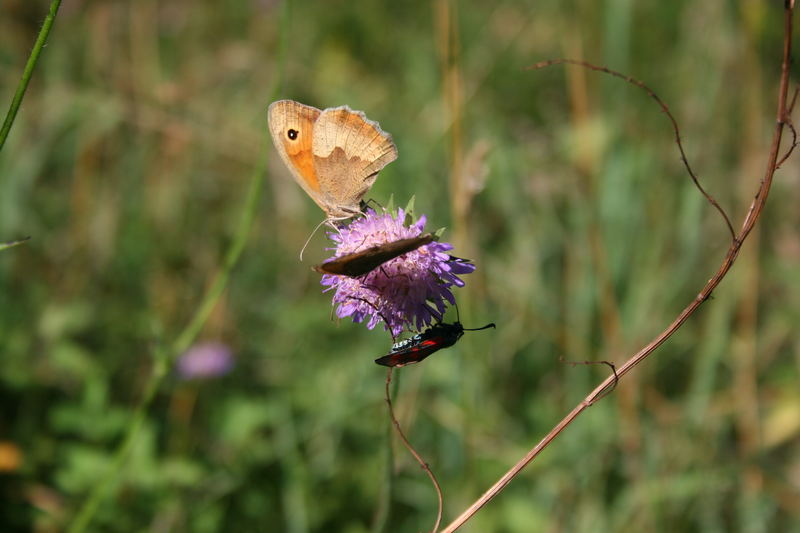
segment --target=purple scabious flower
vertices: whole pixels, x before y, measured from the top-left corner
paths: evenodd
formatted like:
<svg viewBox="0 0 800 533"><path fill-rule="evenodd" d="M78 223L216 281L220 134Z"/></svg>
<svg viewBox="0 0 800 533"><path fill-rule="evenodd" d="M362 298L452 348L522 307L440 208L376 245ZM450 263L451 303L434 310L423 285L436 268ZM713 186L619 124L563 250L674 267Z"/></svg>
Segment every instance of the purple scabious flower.
<svg viewBox="0 0 800 533"><path fill-rule="evenodd" d="M339 318L351 317L355 323L366 321L367 328L372 329L381 321L385 322L384 329L390 331L393 337L398 335L405 329L419 331L434 320L441 320L446 308L446 301L454 305L455 300L450 288L454 286L461 287L465 283L457 276L475 271L474 263L453 258L447 252L454 247L448 243L435 241L390 260L365 275L355 278L341 275L323 274L321 282L326 291L335 290L332 304L337 305L336 314ZM422 234L427 219L424 215L409 226L405 226L406 212L400 208L394 216L390 211L379 214L369 208L364 216L328 235L335 244L335 258L393 241L416 237Z"/></svg>
<svg viewBox="0 0 800 533"><path fill-rule="evenodd" d="M215 342L203 342L195 345L181 355L177 362L177 371L181 378L186 380L212 378L227 374L233 367L234 363L232 353L229 347L221 343Z"/></svg>

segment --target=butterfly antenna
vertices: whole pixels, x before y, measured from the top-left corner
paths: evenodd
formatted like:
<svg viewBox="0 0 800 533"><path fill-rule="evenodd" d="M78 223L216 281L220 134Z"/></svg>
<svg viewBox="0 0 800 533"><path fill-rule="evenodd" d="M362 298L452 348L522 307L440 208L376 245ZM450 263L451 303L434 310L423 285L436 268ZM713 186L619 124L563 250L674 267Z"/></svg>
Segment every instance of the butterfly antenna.
<svg viewBox="0 0 800 533"><path fill-rule="evenodd" d="M493 323L491 323L479 328L464 328L465 331L475 331L484 330L490 328L496 328L496 325Z"/></svg>
<svg viewBox="0 0 800 533"><path fill-rule="evenodd" d="M303 262L303 255L305 250L309 244L315 233L319 230L322 225L329 221L325 219L316 226L305 242L300 252L299 257L300 261Z"/></svg>

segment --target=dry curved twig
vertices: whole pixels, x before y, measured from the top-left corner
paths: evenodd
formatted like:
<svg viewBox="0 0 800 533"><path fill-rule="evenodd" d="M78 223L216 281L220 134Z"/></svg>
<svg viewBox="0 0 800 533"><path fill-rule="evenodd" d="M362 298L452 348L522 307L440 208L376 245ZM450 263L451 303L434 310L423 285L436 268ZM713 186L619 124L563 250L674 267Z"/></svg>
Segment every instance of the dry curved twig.
<svg viewBox="0 0 800 533"><path fill-rule="evenodd" d="M708 299L735 262L743 243L752 230L765 205L778 162L783 131L788 122L787 99L791 58L792 20L794 0L784 0L784 40L782 66L780 79L775 129L764 176L738 233L734 233L730 246L717 271L705 285L695 298L684 308L671 324L621 366L614 377L608 377L601 383L567 415L534 447L476 501L451 523L443 529L441 533L450 533L458 529L499 492L579 415L595 402L611 384L614 379L619 380L652 353L679 329L686 320ZM616 76L627 77L608 71L608 73ZM580 61L568 61L576 64L584 64ZM707 194L707 199L717 206ZM599 69L584 65L588 68Z"/></svg>
<svg viewBox="0 0 800 533"><path fill-rule="evenodd" d="M436 520L431 533L436 533L441 523L443 508L443 496L441 488L435 476L429 466L414 448L404 433L394 413L393 404L391 398L390 387L393 368L389 366L385 384L385 398L388 408L388 412L393 425L404 445L409 451L421 467L427 474L431 480L437 495L438 503L438 508ZM351 297L348 299L358 300L368 304L374 309L387 325L390 323L375 305L367 300L359 297ZM389 331L392 337L393 341L397 340L391 329Z"/></svg>
<svg viewBox="0 0 800 533"><path fill-rule="evenodd" d="M431 480L436 492L438 500L438 510L436 520L431 533L436 533L439 529L441 521L443 508L443 497L441 488L435 476L429 466L418 453L411 444L403 432L399 423L395 416L391 399L390 390L391 379L393 368L389 367L387 372L387 376L385 386L385 398L388 408L390 417L395 428L404 445L409 451L427 474Z"/></svg>
<svg viewBox="0 0 800 533"><path fill-rule="evenodd" d="M528 67L524 70L536 70L555 65L564 64L570 64L580 66L592 70L602 72L621 79L643 90L655 101L670 120L682 161L694 184L706 199L720 214L724 220L731 235L735 240L735 232L729 217L713 196L703 188L689 163L682 144L678 124L665 102L651 89L641 81L603 66L595 65L586 61L562 58L543 61Z"/></svg>
<svg viewBox="0 0 800 533"><path fill-rule="evenodd" d="M792 135L792 142L784 155L776 165L776 170L780 168L785 161L790 157L798 143L798 138L797 133L790 116L793 110L800 92L800 87L795 87L795 90L791 102L788 106L783 120L784 120Z"/></svg>

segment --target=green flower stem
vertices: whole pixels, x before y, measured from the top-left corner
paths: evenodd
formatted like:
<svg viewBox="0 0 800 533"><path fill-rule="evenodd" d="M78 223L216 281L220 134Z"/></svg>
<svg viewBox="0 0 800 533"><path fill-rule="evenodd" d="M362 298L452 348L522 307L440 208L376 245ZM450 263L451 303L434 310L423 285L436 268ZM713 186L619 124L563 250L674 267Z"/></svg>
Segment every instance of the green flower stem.
<svg viewBox="0 0 800 533"><path fill-rule="evenodd" d="M114 458L103 478L92 490L75 516L68 529L68 533L83 533L93 518L99 506L112 490L113 483L117 481L140 430L146 419L148 410L161 386L165 376L176 358L185 351L197 337L227 285L231 272L239 260L254 220L261 195L267 164L266 149L251 179L245 202L244 210L232 243L225 256L221 269L206 292L195 314L168 349L160 347L155 352L153 372L148 381L144 393L128 426L122 442L114 454ZM277 98L280 89L288 42L289 2L283 1L279 30L280 39L278 47L276 75L270 101Z"/></svg>
<svg viewBox="0 0 800 533"><path fill-rule="evenodd" d="M2 150L26 91L29 82L32 75L42 49L45 45L62 0L53 0L50 5L49 12L45 19L27 62L21 79L3 123L0 133L0 152Z"/></svg>
<svg viewBox="0 0 800 533"><path fill-rule="evenodd" d="M19 240L2 243L0 243L0 251L22 244L30 239L30 237L25 237L27 238L19 239Z"/></svg>
<svg viewBox="0 0 800 533"><path fill-rule="evenodd" d="M263 187L267 157L262 157L251 180L245 203L244 211L236 232L234 240L226 254L221 270L215 277L193 317L180 333L169 349L160 348L156 350L153 372L147 383L145 391L128 427L122 442L115 452L113 461L101 482L96 485L75 517L68 530L69 533L79 533L85 531L100 504L104 500L121 471L138 434L146 418L148 410L174 360L188 348L198 335L226 287L231 272L241 255L254 220Z"/></svg>
<svg viewBox="0 0 800 533"><path fill-rule="evenodd" d="M112 483L117 479L117 475L121 470L134 443L139 431L145 420L147 411L155 396L166 374L167 364L167 358L162 350L158 350L161 352L156 359L152 376L148 381L146 390L127 428L127 432L122 443L115 452L113 461L102 480L93 489L68 529L69 533L83 532L91 521L99 505L107 495L111 488Z"/></svg>
<svg viewBox="0 0 800 533"><path fill-rule="evenodd" d="M392 444L392 439L394 435L394 427L393 422L390 417L386 426L386 459L384 465L384 477L377 505L377 509L371 529L371 533L385 533L390 522L391 512L391 505L394 498L395 483L394 460L394 448ZM390 398L396 398L398 394L400 377L400 373L397 373L392 381Z"/></svg>

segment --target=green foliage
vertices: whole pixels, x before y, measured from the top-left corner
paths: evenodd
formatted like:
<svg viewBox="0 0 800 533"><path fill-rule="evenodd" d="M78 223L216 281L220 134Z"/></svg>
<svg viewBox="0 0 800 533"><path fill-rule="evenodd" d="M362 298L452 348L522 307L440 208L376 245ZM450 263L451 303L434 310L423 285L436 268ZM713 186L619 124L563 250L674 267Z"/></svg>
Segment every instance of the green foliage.
<svg viewBox="0 0 800 533"><path fill-rule="evenodd" d="M382 204L408 202L457 244L453 254L473 260L479 268L457 292L462 322L469 327L495 322L499 329L467 335L455 346L402 371L396 408L404 430L443 484L446 522L472 502L605 376L605 366L569 366L558 361L624 360L668 324L714 272L727 247L726 228L684 174L665 116L643 93L615 79L565 66L525 73L522 67L552 57L581 57L647 81L671 106L700 179L739 225L762 175L774 114L782 32L779 3L732 2L292 2L289 26L281 28L279 2L139 2L64 2L0 158L0 243L31 235L31 241L0 252L0 465L16 452L21 458L0 476L0 530L62 531L109 469L151 378L156 354L175 339L195 314L234 237L252 173L267 150L270 170L254 229L226 290L199 336L231 345L237 364L228 376L186 383L170 368L148 411L112 495L99 506L88 531L370 531L386 484L387 417L383 395L385 370L372 363L392 342L387 333L331 318L330 302L310 267L328 256L322 231L313 238L301 265L297 254L322 214L289 177L268 141L265 107L279 68L280 30L289 36L281 95L323 108L347 104L377 121L395 138L401 156L384 170L369 195ZM787 531L800 528L794 506L800 457L800 390L797 386L800 308L797 160L789 160L778 174L764 217L726 282L682 330L571 427L468 525L468 531ZM437 504L429 481L393 436L395 473L387 531L429 530ZM46 10L45 3L15 2L1 8L0 102L10 102ZM461 168L461 186L450 179Z"/></svg>

